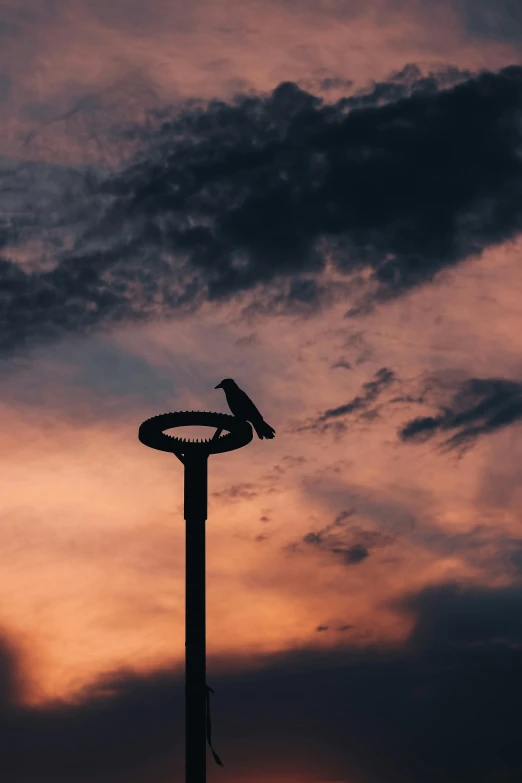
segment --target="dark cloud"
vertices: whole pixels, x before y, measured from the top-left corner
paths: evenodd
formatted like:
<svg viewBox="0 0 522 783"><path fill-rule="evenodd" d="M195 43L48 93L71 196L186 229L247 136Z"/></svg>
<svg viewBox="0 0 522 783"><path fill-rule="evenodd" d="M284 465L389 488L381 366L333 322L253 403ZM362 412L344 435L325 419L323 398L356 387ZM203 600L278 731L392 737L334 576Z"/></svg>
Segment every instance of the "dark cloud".
<svg viewBox="0 0 522 783"><path fill-rule="evenodd" d="M518 207L522 185L519 118L522 105L522 67L513 67L472 77L452 69L425 77L412 66L368 91L330 104L291 83L283 83L266 97L240 97L230 103L215 101L178 112L156 112L153 132L140 126L127 133L122 143L141 143L141 153L117 174L107 177L84 175L84 191L55 223L77 238L73 245L56 251L54 268L31 272L12 261L5 243L0 264L1 313L0 349L4 354L40 340L56 339L69 332L87 332L127 321L182 313L207 301L220 302L237 295L250 295L245 304L260 312L311 311L338 296L349 296L353 285L371 304L396 296L434 278L441 271L519 233L522 223ZM346 286L330 283L324 275L327 260L346 277ZM370 270L370 283L363 285L358 274Z"/></svg>
<svg viewBox="0 0 522 783"><path fill-rule="evenodd" d="M376 400L382 391L390 385L395 379L394 373L387 368L381 368L375 375L374 380L363 383L363 395L357 396L348 403L326 411L319 417L318 422L321 423L333 418L337 418L358 411L367 410L368 406Z"/></svg>
<svg viewBox="0 0 522 783"><path fill-rule="evenodd" d="M240 501L252 499L256 497L260 494L260 489L256 484L248 482L243 482L243 483L232 485L223 490L212 492L210 496L217 498L225 499L229 501Z"/></svg>
<svg viewBox="0 0 522 783"><path fill-rule="evenodd" d="M321 89L325 91L339 89L344 89L349 88L353 86L353 81L344 79L337 77L327 77L323 79L322 78L319 85Z"/></svg>
<svg viewBox="0 0 522 783"><path fill-rule="evenodd" d="M10 783L25 783L39 780L48 783L141 783L151 779L166 783L174 778L182 780L182 729L183 689L180 675L174 677L170 672L152 675L148 678L141 678L130 673L111 676L78 696L76 703L55 703L37 709L14 705L0 714L0 744L3 778Z"/></svg>
<svg viewBox="0 0 522 783"><path fill-rule="evenodd" d="M341 554L346 565L352 565L360 563L369 556L369 550L363 544L356 544L347 548L337 547L333 547L331 550L333 554Z"/></svg>
<svg viewBox="0 0 522 783"><path fill-rule="evenodd" d="M522 45L522 7L519 0L456 0L456 7L461 11L468 31L474 35Z"/></svg>
<svg viewBox="0 0 522 783"><path fill-rule="evenodd" d="M228 779L235 783L253 776L282 776L370 783L517 783L522 777L519 712L522 695L521 588L462 588L445 585L403 598L396 610L413 615L413 633L404 648L353 647L346 643L334 650L301 649L260 658L249 668L239 661L208 658L208 682L216 690L212 702L213 743L226 766ZM53 703L36 708L24 706L13 697L2 702L0 741L3 778L10 783L41 781L48 783L181 783L183 779L183 673L181 669L145 675L123 672L105 677L68 703ZM13 659L0 653L2 686L15 676ZM209 753L209 779L216 772Z"/></svg>
<svg viewBox="0 0 522 783"><path fill-rule="evenodd" d="M235 341L235 345L243 347L249 347L258 344L259 339L256 333L251 333L250 335L239 338Z"/></svg>
<svg viewBox="0 0 522 783"><path fill-rule="evenodd" d="M459 448L472 445L479 437L491 433L515 423L522 419L522 384L516 381L501 379L469 379L460 383L450 404L442 409L437 415L412 419L401 428L399 435L403 441L422 442L440 434L451 434L443 443L450 448Z"/></svg>
<svg viewBox="0 0 522 783"><path fill-rule="evenodd" d="M355 513L353 509L340 512L331 524L318 531L311 531L304 535L302 539L303 543L313 546L321 550L341 557L345 565L350 566L358 564L365 560L374 548L385 546L393 542L394 538L377 530L370 530L360 526L354 518ZM292 552L300 551L296 544L291 544L287 549Z"/></svg>
<svg viewBox="0 0 522 783"><path fill-rule="evenodd" d="M334 427L336 432L342 432L346 427L343 419L355 413L360 419L374 419L378 414L378 409L374 404L384 391L397 380L395 374L389 368L381 368L375 374L374 378L370 381L363 383L361 392L347 403L341 405L334 408L328 409L318 416L301 425L296 425L295 431L314 430L325 432Z"/></svg>
<svg viewBox="0 0 522 783"><path fill-rule="evenodd" d="M383 290L398 292L430 278L440 269L519 229L513 190L520 186L519 134L516 117L521 105L522 69L512 68L497 74L484 74L448 90L438 90L438 80L417 75L411 86L398 80L379 84L367 95L351 96L332 106L290 83L282 84L267 99L241 99L234 105L213 102L208 108L166 122L147 158L106 186L117 198L111 217L136 218L146 236L157 230L175 253L186 252L212 300L291 276L321 273L324 266L324 242L328 243L338 269L348 273L370 264ZM314 280L307 277L308 297L315 298ZM172 147L173 136L178 138L178 150ZM168 221L163 229L159 216Z"/></svg>
<svg viewBox="0 0 522 783"><path fill-rule="evenodd" d="M4 714L9 713L23 696L23 678L21 670L18 652L3 633L0 637L0 723Z"/></svg>
<svg viewBox="0 0 522 783"><path fill-rule="evenodd" d="M345 509L338 513L334 521L334 526L343 526L346 519L353 517L355 513L355 509Z"/></svg>
<svg viewBox="0 0 522 783"><path fill-rule="evenodd" d="M308 462L308 458L301 455L300 456L290 455L283 456L281 461L285 463L286 466L294 467L297 465L302 465Z"/></svg>
<svg viewBox="0 0 522 783"><path fill-rule="evenodd" d="M397 606L412 613L417 619L408 643L416 649L424 648L471 647L477 645L503 644L516 646L522 651L522 624L520 620L522 609L522 591L520 585L494 589L477 587L472 589L465 589L455 583L437 587L432 587L398 602Z"/></svg>
<svg viewBox="0 0 522 783"><path fill-rule="evenodd" d="M514 546L510 554L510 559L516 568L519 575L522 577L522 540L517 540L519 541L514 542Z"/></svg>

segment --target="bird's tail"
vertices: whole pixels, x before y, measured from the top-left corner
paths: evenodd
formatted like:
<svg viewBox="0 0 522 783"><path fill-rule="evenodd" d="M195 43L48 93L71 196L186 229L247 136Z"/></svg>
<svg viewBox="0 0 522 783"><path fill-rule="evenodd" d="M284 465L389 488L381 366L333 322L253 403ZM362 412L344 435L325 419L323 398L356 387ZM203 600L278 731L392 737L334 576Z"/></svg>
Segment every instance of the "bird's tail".
<svg viewBox="0 0 522 783"><path fill-rule="evenodd" d="M253 425L255 430L257 434L260 439L267 438L265 439L270 439L274 438L275 434L275 430L262 419L260 421L256 421Z"/></svg>

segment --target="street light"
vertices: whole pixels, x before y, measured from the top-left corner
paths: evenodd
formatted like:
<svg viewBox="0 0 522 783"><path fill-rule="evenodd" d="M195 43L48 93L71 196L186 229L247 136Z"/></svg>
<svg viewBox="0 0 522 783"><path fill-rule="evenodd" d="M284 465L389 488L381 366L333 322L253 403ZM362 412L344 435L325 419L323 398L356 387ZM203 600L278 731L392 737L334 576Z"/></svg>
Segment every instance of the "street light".
<svg viewBox="0 0 522 783"><path fill-rule="evenodd" d="M149 447L174 454L184 464L184 516L186 523L186 558L185 673L185 783L206 783L206 739L217 763L224 766L211 746L209 696L206 681L206 598L205 525L207 517L208 483L208 455L236 450L251 442L253 435L252 428L247 421L227 414L197 411L186 411L158 415L143 422L139 429L139 441ZM213 426L217 429L211 439L194 441L168 435L164 432L177 426Z"/></svg>

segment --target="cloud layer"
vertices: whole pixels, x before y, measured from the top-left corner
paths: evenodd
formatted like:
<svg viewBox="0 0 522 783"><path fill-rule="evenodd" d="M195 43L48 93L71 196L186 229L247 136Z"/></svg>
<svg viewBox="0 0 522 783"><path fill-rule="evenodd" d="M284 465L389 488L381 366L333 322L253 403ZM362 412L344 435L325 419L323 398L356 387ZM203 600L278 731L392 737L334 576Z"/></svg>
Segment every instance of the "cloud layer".
<svg viewBox="0 0 522 783"><path fill-rule="evenodd" d="M522 420L522 383L512 380L489 378L473 378L460 383L450 404L444 407L438 415L425 417L417 417L404 424L399 433L402 441L422 442L441 434L449 434L444 445L452 449L472 445L480 436L497 431Z"/></svg>
<svg viewBox="0 0 522 783"><path fill-rule="evenodd" d="M131 164L109 179L88 179L76 210L84 214L83 227L76 220L73 247L57 252L55 266L45 271L27 271L10 258L9 245L19 241L15 224L4 232L0 276L3 285L1 350L8 353L42 339L54 339L71 332L85 332L130 320L162 316L249 293L255 306L273 311L316 308L336 292L367 307L432 280L442 271L518 234L522 224L518 208L522 185L519 118L522 105L522 68L516 66L467 78L452 70L426 79L407 71L363 96L349 96L332 105L290 83L282 84L266 97L242 97L231 103L216 101L169 117L167 112L154 132L136 129L143 150ZM332 273L352 287L347 289L332 284ZM70 214L55 219L67 231Z"/></svg>
<svg viewBox="0 0 522 783"><path fill-rule="evenodd" d="M299 776L308 782L327 778L372 783L385 779L393 783L440 783L441 779L457 783L514 783L522 774L517 716L522 693L520 615L522 603L520 589L464 589L448 584L404 597L395 608L415 616L414 628L405 649L352 649L348 646L321 652L304 649L260 659L252 669L234 666L232 661L209 662L209 682L215 690L213 705L213 738L231 781L240 781L257 769L260 777ZM23 707L17 699L15 658L7 653L0 656L0 676L11 696L2 702L0 743L4 772L10 783L20 783L38 778L58 783L96 783L153 780L163 783L183 780L182 712L183 702L182 672L166 670L140 676L128 671L105 676L70 701L33 708ZM215 767L208 755L209 776Z"/></svg>

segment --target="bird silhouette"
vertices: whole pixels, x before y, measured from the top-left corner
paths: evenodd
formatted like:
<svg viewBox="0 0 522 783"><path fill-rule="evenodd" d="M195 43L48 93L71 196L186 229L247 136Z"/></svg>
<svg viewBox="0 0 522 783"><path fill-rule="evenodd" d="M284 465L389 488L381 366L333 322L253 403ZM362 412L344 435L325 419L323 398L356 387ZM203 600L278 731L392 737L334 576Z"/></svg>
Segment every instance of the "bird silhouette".
<svg viewBox="0 0 522 783"><path fill-rule="evenodd" d="M221 381L215 388L221 388L225 393L226 399L232 414L251 423L257 434L260 439L266 438L269 439L273 438L275 434L275 430L265 422L260 412L248 396L236 383L233 379L228 378Z"/></svg>

